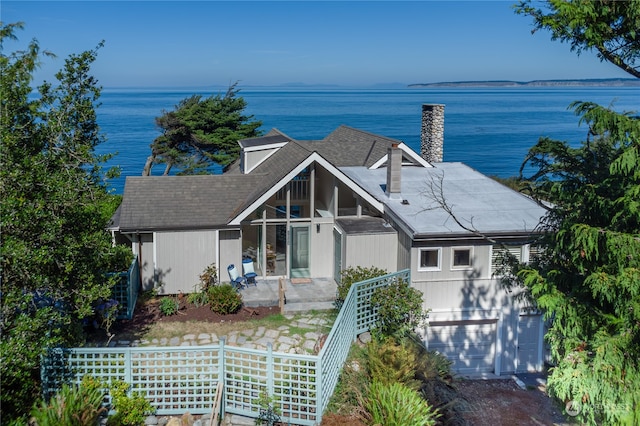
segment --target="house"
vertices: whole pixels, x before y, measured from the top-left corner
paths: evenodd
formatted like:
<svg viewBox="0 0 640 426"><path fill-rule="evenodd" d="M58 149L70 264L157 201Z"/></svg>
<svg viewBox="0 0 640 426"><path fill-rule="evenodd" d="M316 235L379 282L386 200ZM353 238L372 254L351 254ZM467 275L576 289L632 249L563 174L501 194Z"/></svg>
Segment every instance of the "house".
<svg viewBox="0 0 640 426"><path fill-rule="evenodd" d="M263 136L239 141L242 156L221 175L153 177L127 177L122 204L114 217L112 230L117 241L129 244L139 259L144 288L157 288L161 295L192 292L200 274L209 264L220 265L222 281L226 279L225 265L241 263L242 259L250 256L260 277L266 280L279 277L340 278L340 271L351 266L376 266L391 272L410 268L413 286L424 293L424 308L430 310L429 325L422 332L426 344L450 357L459 373L486 372L500 373L541 369L543 361L543 324L541 315L527 311L494 277L496 255L505 249L525 262L535 248L530 245L545 211L533 201L461 163L443 162L444 105L422 105L421 154L417 153L401 141L343 126L318 141L298 141L275 129Z"/></svg>

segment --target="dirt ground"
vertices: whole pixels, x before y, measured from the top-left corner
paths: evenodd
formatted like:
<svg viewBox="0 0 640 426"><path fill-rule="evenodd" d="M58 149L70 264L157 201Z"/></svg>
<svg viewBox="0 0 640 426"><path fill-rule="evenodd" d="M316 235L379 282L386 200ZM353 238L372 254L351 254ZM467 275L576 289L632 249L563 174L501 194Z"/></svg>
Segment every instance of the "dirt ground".
<svg viewBox="0 0 640 426"><path fill-rule="evenodd" d="M468 424L476 426L519 425L541 425L570 424L563 416L559 407L547 396L543 390L536 388L523 390L512 380L464 380L455 382L463 401L463 415Z"/></svg>
<svg viewBox="0 0 640 426"><path fill-rule="evenodd" d="M462 402L462 414L466 424L474 426L489 426L510 425L531 426L562 424L569 424L561 413L561 409L545 394L543 389L533 388L523 390L511 379L499 380L455 380ZM152 324L158 322L186 322L190 321L216 323L222 322L226 323L243 322L280 313L278 306L243 309L234 314L220 315L213 312L208 306L198 307L181 303L181 307L177 314L170 316L163 316L159 310L157 303L147 302L139 305L132 320L118 322L113 329L116 335L125 335L132 336L141 334ZM339 418L332 418L329 425L352 424L353 420L341 422Z"/></svg>

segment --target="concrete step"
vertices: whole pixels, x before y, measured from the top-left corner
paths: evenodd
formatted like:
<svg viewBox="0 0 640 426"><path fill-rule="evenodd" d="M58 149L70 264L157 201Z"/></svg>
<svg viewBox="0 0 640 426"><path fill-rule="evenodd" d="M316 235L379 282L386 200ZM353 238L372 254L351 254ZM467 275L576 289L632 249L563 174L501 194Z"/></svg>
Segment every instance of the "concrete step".
<svg viewBox="0 0 640 426"><path fill-rule="evenodd" d="M307 302L289 303L285 304L285 313L300 312L306 312L314 310L318 311L325 310L330 310L335 309L335 305L333 301L326 301L322 302Z"/></svg>

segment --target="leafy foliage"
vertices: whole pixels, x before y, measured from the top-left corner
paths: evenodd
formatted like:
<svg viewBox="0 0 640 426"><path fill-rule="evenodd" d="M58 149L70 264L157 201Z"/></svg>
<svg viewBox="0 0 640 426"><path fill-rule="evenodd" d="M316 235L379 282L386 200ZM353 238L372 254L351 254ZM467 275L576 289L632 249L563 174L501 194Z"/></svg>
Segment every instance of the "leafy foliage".
<svg viewBox="0 0 640 426"><path fill-rule="evenodd" d="M596 50L598 56L601 60L610 62L633 76L640 78L640 68L637 64L640 57L640 1L636 0L616 1L600 0L578 1L552 0L546 1L544 9L532 7L532 0L526 0L520 2L516 7L516 13L528 15L534 18L535 30L544 29L551 31L552 39L570 43L571 49L579 54L584 51Z"/></svg>
<svg viewBox="0 0 640 426"><path fill-rule="evenodd" d="M102 385L100 382L87 376L83 378L82 382L77 386L64 384L59 392L47 403L43 401L31 410L31 416L37 426L57 426L61 425L74 426L91 426L96 425L98 420L101 415L106 414L106 408L102 405L104 398L104 393Z"/></svg>
<svg viewBox="0 0 640 426"><path fill-rule="evenodd" d="M212 287L217 285L217 269L214 263L205 268L200 276L200 282L194 286L196 290L187 296L187 302L196 306L203 306L209 303L209 289Z"/></svg>
<svg viewBox="0 0 640 426"><path fill-rule="evenodd" d="M529 266L522 266L517 272L518 280L552 322L547 336L556 365L548 383L550 391L562 400L572 400L579 405L581 419L592 424L599 422L618 424L639 422L640 415L640 257L640 120L628 114L620 114L592 103L577 103L572 106L589 126L589 138L580 148L572 148L564 143L543 138L531 150L525 163L535 167L536 172L528 178L530 194L551 204L545 224L548 231L543 255Z"/></svg>
<svg viewBox="0 0 640 426"><path fill-rule="evenodd" d="M406 386L415 390L419 388L419 383L414 379L416 366L416 353L411 346L405 345L398 342L392 337L388 337L380 340L373 339L367 346L368 362L368 366L372 381L384 384L401 383Z"/></svg>
<svg viewBox="0 0 640 426"><path fill-rule="evenodd" d="M165 296L160 299L159 309L163 315L168 316L174 315L178 313L179 307L179 303L177 299L169 296Z"/></svg>
<svg viewBox="0 0 640 426"><path fill-rule="evenodd" d="M209 303L212 311L223 315L235 313L242 307L242 297L231 284L224 284L222 285L210 287L208 291L209 299Z"/></svg>
<svg viewBox="0 0 640 426"><path fill-rule="evenodd" d="M544 225L547 231L542 252L530 265L518 265L513 268L512 283L525 289L524 295L530 297L545 313L551 324L547 336L554 364L548 383L549 393L579 409L578 420L590 424L640 424L640 118L634 113L622 113L588 102L577 102L570 106L589 128L586 141L578 148L544 137L530 150L521 170L534 169L533 174L522 179L527 183L526 192L542 202L549 209ZM563 2L554 0L547 2L547 11L532 8L529 1L519 3L517 12L533 16L537 29L544 28L552 31L552 38L570 42L577 52L596 48L600 59L608 61L635 76L640 77L636 63L640 55L640 3L636 0L626 2L594 1Z"/></svg>
<svg viewBox="0 0 640 426"><path fill-rule="evenodd" d="M359 420L368 420L371 424L372 417L369 411L370 388L373 381L383 384L399 383L410 389L420 389L420 393L431 407L438 406L438 410L445 414L446 418L438 417L442 424L454 424L462 418L455 388L449 383L451 379L450 362L443 356L435 352L426 350L422 342L416 335L399 338L392 337L372 342L365 347L353 346L343 368L337 385L328 407L327 412L353 418L353 424L360 424ZM397 405L403 401L396 401Z"/></svg>
<svg viewBox="0 0 640 426"><path fill-rule="evenodd" d="M350 267L341 271L341 277L337 287L338 294L336 303L340 306L345 299L352 285L355 283L378 277L389 273L385 270L374 266L366 267L356 266L358 267Z"/></svg>
<svg viewBox="0 0 640 426"><path fill-rule="evenodd" d="M259 415L255 423L257 425L262 425L273 426L281 421L280 416L281 413L279 408L276 406L277 400L273 396L269 396L266 392L262 392L260 396L259 401L260 410L259 411Z"/></svg>
<svg viewBox="0 0 640 426"><path fill-rule="evenodd" d="M215 163L224 167L239 158L240 149L237 142L242 139L259 136L258 128L263 124L259 121L253 120L253 116L243 114L247 102L237 95L239 91L236 83L229 87L224 96L217 95L202 99L202 95L193 95L180 101L173 111L163 111L162 115L156 118L156 124L164 132L151 143L151 154L146 163L143 175L149 176L153 165L160 163L165 165L164 175L168 175L174 166L180 168L180 174L195 174L208 173L210 168Z"/></svg>
<svg viewBox="0 0 640 426"><path fill-rule="evenodd" d="M371 305L377 309L378 317L374 332L386 336L396 335L401 336L409 334L424 322L427 316L427 312L422 309L423 299L422 292L410 286L409 283L403 280L397 280L387 285L376 289L371 298Z"/></svg>
<svg viewBox="0 0 640 426"><path fill-rule="evenodd" d="M127 258L124 247L114 248L105 230L119 199L109 194L104 183L104 178L114 175L115 171L103 172L100 165L109 157L95 155L94 148L103 141L96 119L95 107L101 90L89 72L101 46L66 59L63 69L56 74L57 85L45 82L38 88L39 96L32 96L33 73L46 53L41 53L37 41L32 41L26 50L5 54L5 42L16 39L15 31L24 27L20 23L3 26L0 32L2 51L0 55L0 134L1 144L0 167L0 222L2 233L2 294L0 324L0 348L4 358L0 368L2 378L0 396L4 421L26 414L39 392L39 357L47 347L79 344L83 339L81 323L83 319L92 317L96 300L109 300L116 277L106 275L112 271L126 269L129 265L119 263Z"/></svg>
<svg viewBox="0 0 640 426"><path fill-rule="evenodd" d="M371 424L375 425L396 426L422 426L435 425L439 415L416 391L400 383L384 383L373 381L370 388L370 392L367 405L368 410L372 418Z"/></svg>
<svg viewBox="0 0 640 426"><path fill-rule="evenodd" d="M111 415L108 419L107 425L120 426L138 426L144 424L145 417L154 413L154 409L150 402L139 393L133 392L129 395L129 391L130 385L121 381L113 381L110 387L110 394L112 402L112 409L115 410L115 414Z"/></svg>

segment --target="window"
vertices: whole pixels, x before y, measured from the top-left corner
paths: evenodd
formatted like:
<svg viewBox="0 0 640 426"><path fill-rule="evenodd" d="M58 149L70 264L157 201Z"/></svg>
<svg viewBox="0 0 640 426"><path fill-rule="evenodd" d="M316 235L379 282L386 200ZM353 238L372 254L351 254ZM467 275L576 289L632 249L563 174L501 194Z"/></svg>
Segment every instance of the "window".
<svg viewBox="0 0 640 426"><path fill-rule="evenodd" d="M453 248L452 251L452 268L466 268L471 267L471 248Z"/></svg>
<svg viewBox="0 0 640 426"><path fill-rule="evenodd" d="M426 249L420 249L419 254L419 270L429 271L440 270L441 256L441 248L430 248Z"/></svg>

